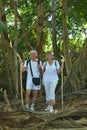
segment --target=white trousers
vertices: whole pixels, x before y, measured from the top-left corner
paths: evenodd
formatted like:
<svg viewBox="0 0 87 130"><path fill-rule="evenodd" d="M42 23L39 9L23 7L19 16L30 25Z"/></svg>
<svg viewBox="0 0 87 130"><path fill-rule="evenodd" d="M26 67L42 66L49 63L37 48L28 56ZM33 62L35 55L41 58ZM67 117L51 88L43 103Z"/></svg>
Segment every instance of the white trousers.
<svg viewBox="0 0 87 130"><path fill-rule="evenodd" d="M45 82L44 85L46 97L46 102L51 101L51 100L55 102L55 91L58 81L55 81L51 82Z"/></svg>

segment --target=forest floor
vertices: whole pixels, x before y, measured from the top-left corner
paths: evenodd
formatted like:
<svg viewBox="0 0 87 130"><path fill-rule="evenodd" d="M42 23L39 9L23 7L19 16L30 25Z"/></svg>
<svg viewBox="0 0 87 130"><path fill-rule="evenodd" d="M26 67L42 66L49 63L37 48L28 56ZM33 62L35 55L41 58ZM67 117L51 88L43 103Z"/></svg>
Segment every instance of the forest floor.
<svg viewBox="0 0 87 130"><path fill-rule="evenodd" d="M0 130L87 130L87 97L81 97L77 99L73 100L64 101L63 111L61 105L61 103L60 102L56 102L56 104L54 107L54 113L46 113L43 111L46 106L45 101L43 96L42 98L38 99L36 106L36 111L33 113L26 111L24 111L22 106L21 104L21 100L15 100L9 101L9 105L7 105L3 102L0 102ZM39 110L39 114L38 112Z"/></svg>

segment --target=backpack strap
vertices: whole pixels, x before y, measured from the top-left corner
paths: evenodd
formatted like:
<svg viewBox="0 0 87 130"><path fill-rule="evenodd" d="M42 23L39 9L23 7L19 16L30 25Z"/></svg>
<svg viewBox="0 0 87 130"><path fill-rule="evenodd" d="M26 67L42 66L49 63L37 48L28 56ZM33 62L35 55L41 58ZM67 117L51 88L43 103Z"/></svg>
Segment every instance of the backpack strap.
<svg viewBox="0 0 87 130"><path fill-rule="evenodd" d="M33 78L33 73L31 65L31 60L29 60L30 68L31 74ZM37 60L39 66L40 62L38 59L38 62Z"/></svg>
<svg viewBox="0 0 87 130"><path fill-rule="evenodd" d="M30 64L30 69L32 77L33 77L33 74L31 65L31 61L29 62Z"/></svg>
<svg viewBox="0 0 87 130"><path fill-rule="evenodd" d="M38 61L38 65L40 65L40 60L38 59L37 63Z"/></svg>
<svg viewBox="0 0 87 130"><path fill-rule="evenodd" d="M44 71L45 73L47 62L48 61L45 61L44 64L43 69L44 67Z"/></svg>
<svg viewBox="0 0 87 130"><path fill-rule="evenodd" d="M26 63L26 68L28 68L28 64L30 61L31 60L27 60Z"/></svg>
<svg viewBox="0 0 87 130"><path fill-rule="evenodd" d="M57 70L57 61L55 59L55 66Z"/></svg>
<svg viewBox="0 0 87 130"><path fill-rule="evenodd" d="M47 62L47 60L44 65L44 71L45 73ZM57 63L55 59L55 66L57 70Z"/></svg>

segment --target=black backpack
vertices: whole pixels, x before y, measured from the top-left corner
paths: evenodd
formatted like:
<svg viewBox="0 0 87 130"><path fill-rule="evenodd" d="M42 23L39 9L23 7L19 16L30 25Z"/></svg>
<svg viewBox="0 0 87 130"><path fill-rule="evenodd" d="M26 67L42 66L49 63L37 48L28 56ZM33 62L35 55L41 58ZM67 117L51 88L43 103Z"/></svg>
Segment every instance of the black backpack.
<svg viewBox="0 0 87 130"><path fill-rule="evenodd" d="M26 85L27 75L27 71L26 71L22 73L22 85L24 90L26 91ZM28 62L29 64L30 60L27 60L26 65L27 68L28 66ZM39 66L40 62L38 59L38 62L37 60Z"/></svg>

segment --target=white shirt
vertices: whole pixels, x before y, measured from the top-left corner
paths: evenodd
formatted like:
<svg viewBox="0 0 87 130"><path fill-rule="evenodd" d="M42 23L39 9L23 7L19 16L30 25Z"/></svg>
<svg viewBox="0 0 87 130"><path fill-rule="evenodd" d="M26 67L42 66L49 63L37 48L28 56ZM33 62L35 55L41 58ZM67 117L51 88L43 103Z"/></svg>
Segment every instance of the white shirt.
<svg viewBox="0 0 87 130"><path fill-rule="evenodd" d="M32 77L30 67L30 63L29 62L31 62L31 66L33 74L33 77L39 77L40 75L39 68L38 70L37 64L38 66L38 61L33 61L31 59L28 63L28 66L26 66L27 61L25 61L24 66L25 67L27 68L27 79L29 80L30 79L31 81ZM40 64L41 66L41 62L40 60Z"/></svg>
<svg viewBox="0 0 87 130"><path fill-rule="evenodd" d="M57 71L60 67L59 62L54 60L52 64L51 65L47 62L44 62L43 67L43 69L45 64L46 64L45 71L43 74L43 83L46 82L58 81L59 80L58 76ZM56 66L55 64L56 61Z"/></svg>

